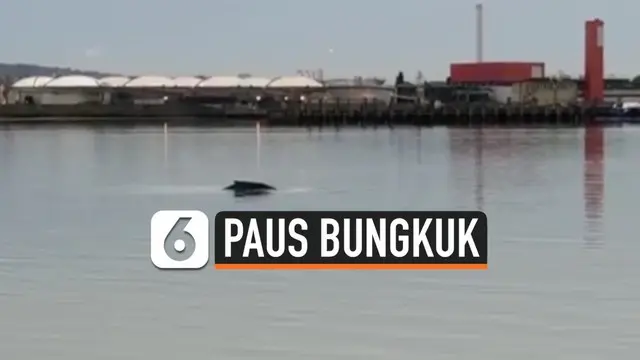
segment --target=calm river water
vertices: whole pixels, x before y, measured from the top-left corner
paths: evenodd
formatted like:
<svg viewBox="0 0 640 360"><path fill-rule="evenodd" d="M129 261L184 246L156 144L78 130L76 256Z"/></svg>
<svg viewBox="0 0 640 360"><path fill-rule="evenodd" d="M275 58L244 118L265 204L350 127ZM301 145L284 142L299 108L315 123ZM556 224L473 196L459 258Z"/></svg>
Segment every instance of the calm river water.
<svg viewBox="0 0 640 360"><path fill-rule="evenodd" d="M161 129L50 129L0 130L0 337L0 359L274 359L280 360L397 359L633 359L640 354L640 240L637 233L640 177L640 129L624 128L603 131L575 129L498 130L353 130L338 132L264 130L258 139L254 130L169 129L166 136ZM488 214L490 229L489 271L355 272L223 272L207 269L197 272L168 272L155 269L149 259L149 218L161 208L197 208L212 216L220 210L272 209L361 210L393 209L398 210L481 209ZM270 197L237 200L219 189L236 179L259 179L283 189Z"/></svg>

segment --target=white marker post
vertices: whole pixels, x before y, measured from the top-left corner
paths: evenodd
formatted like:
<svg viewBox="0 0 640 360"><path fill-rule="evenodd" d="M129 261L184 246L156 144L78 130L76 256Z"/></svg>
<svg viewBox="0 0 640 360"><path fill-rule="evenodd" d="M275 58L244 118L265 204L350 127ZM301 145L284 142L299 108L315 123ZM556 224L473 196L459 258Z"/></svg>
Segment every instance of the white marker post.
<svg viewBox="0 0 640 360"><path fill-rule="evenodd" d="M165 123L163 123L163 142L164 154L164 158L165 166L167 165L168 161L168 125L165 121Z"/></svg>
<svg viewBox="0 0 640 360"><path fill-rule="evenodd" d="M261 166L261 130L260 123L259 119L256 123L256 163L258 171L260 170Z"/></svg>

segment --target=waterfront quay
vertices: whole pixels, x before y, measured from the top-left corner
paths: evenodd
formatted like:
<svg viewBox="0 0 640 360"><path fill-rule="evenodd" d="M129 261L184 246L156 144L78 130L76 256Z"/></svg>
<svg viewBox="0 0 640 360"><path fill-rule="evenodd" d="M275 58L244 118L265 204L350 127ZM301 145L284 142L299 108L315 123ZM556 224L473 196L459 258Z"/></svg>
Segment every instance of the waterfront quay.
<svg viewBox="0 0 640 360"><path fill-rule="evenodd" d="M421 126L464 126L487 125L517 126L532 125L550 125L577 126L595 124L598 119L609 118L614 115L610 108L571 106L540 106L480 104L464 103L443 105L438 107L422 104L401 103L387 106L378 102L365 102L358 103L341 103L325 104L321 103L288 105L277 111L270 111L269 120L272 124L283 125L312 126L396 126L404 125Z"/></svg>
<svg viewBox="0 0 640 360"><path fill-rule="evenodd" d="M45 105L31 106L19 104L0 106L0 124L102 124L139 125L154 124L223 126L261 123L268 126L324 127L358 126L363 127L412 125L417 126L454 126L499 125L508 126L541 125L581 126L597 123L598 119L615 117L615 111L610 107L590 107L573 105L561 106L540 106L516 104L512 105L463 103L440 105L413 103L388 103L377 101L350 101L337 99L331 102L311 102L293 101L255 106L220 105L216 107L193 104L168 104L148 106L127 104L113 105Z"/></svg>

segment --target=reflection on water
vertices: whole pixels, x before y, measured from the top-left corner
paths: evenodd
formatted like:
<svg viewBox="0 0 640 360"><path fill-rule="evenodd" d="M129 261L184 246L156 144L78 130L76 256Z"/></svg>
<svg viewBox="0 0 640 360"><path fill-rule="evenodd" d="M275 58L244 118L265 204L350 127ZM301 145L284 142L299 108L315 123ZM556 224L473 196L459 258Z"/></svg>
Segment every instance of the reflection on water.
<svg viewBox="0 0 640 360"><path fill-rule="evenodd" d="M492 129L450 130L452 156L456 164L454 171L467 172L472 166L474 170L473 177L465 175L454 175L455 179L474 183L465 185L474 189L473 193L475 208L484 209L485 183L489 181L493 197L509 192L508 186L525 186L529 192L532 185L542 189L546 186L561 187L583 187L586 231L585 239L589 245L594 246L603 241L602 222L604 195L604 164L605 160L604 129L593 128L585 130L556 130L552 134L545 130L527 129ZM584 174L582 182L573 186L561 185L567 181L560 177L575 169L582 165ZM567 149L576 153L584 149L583 162L567 154ZM549 199L548 206L558 201L569 201L564 193L561 198ZM580 133L584 131L584 146L578 143ZM541 196L546 196L543 191Z"/></svg>
<svg viewBox="0 0 640 360"><path fill-rule="evenodd" d="M496 165L519 152L520 156L516 158L519 163L512 174L508 176L509 181L535 183L539 179L525 179L525 177L555 176L550 170L531 173L529 166L532 158L542 150L529 148L533 146L542 146L541 141L548 146L557 146L569 138L578 139L569 133L584 130L555 130L559 133L551 136L543 135L544 139L540 139L540 130L475 129L473 130L451 130L451 151L455 157L467 162L473 162L473 193L475 207L482 210L484 199L484 178L492 165ZM589 128L584 131L584 159L583 163L584 173L582 184L584 191L585 227L585 240L589 246L596 246L603 241L602 222L604 195L605 130L601 128ZM458 168L464 169L469 167L461 164ZM485 158L489 158L489 164L484 164ZM561 181L557 178L550 181ZM519 177L514 179L513 175Z"/></svg>
<svg viewBox="0 0 640 360"><path fill-rule="evenodd" d="M0 359L120 359L202 357L225 359L388 359L392 358L481 359L576 359L633 358L639 351L640 264L634 256L640 248L635 238L635 206L640 202L638 160L640 156L640 131L629 129L596 130L566 129L462 129L303 131L263 129L258 142L254 130L167 129L161 127L113 131L78 129L1 131L0 138L0 241ZM217 272L210 270L186 273L156 271L148 259L148 220L160 208L199 208L212 215L221 210L308 210L392 209L396 210L483 209L490 218L490 270L483 272ZM236 199L218 189L238 178L257 179L275 184L282 191L259 199Z"/></svg>
<svg viewBox="0 0 640 360"><path fill-rule="evenodd" d="M602 221L604 197L604 182L605 142L604 130L600 128L588 128L585 130L584 143L584 194L585 212L586 240L590 246L598 246L602 240Z"/></svg>
<svg viewBox="0 0 640 360"><path fill-rule="evenodd" d="M484 209L483 202L484 204L483 191L484 176L483 169L483 133L484 129L477 129L474 134L476 147L475 145L474 171L476 187L475 185L474 190L474 195L476 206L480 211Z"/></svg>

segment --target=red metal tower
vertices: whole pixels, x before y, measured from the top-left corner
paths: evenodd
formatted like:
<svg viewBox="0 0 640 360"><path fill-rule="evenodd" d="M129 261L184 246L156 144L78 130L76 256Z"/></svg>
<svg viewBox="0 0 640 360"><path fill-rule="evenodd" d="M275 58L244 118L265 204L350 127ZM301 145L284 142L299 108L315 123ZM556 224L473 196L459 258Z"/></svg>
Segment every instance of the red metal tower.
<svg viewBox="0 0 640 360"><path fill-rule="evenodd" d="M604 39L604 22L599 19L596 19L585 22L585 70L584 77L585 81L584 94L585 101L592 102L602 102L604 99Z"/></svg>

